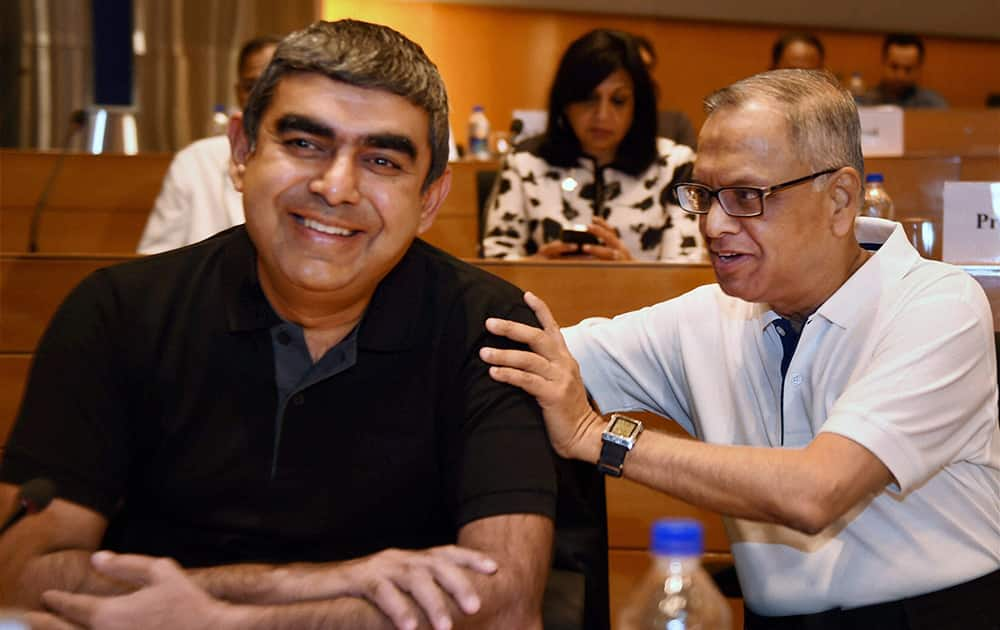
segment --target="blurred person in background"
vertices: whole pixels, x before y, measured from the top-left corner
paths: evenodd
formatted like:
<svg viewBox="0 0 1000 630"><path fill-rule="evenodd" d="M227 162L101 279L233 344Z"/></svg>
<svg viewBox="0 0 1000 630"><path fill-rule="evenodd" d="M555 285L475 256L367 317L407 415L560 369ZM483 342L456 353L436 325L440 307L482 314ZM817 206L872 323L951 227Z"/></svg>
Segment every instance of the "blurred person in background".
<svg viewBox="0 0 1000 630"><path fill-rule="evenodd" d="M558 258L565 255L581 255L600 260L645 260L700 261L704 254L696 221L680 210L670 185L689 176L695 155L691 148L656 136L656 92L634 36L598 28L572 42L560 62L550 93L547 129L539 138L526 142L505 159L492 194L486 206L483 253L486 258ZM581 243L579 236L564 236L564 229L585 225L585 237L594 236L596 242Z"/></svg>
<svg viewBox="0 0 1000 630"><path fill-rule="evenodd" d="M225 134L198 140L178 152L172 161L140 240L137 251L142 254L153 254L173 249L202 240L232 226L241 224L245 221L241 194L234 189L229 176L230 144ZM268 64L280 39L270 34L247 41L242 47L238 57L238 80L234 87L240 110L244 109L253 86Z"/></svg>
<svg viewBox="0 0 1000 630"><path fill-rule="evenodd" d="M912 34L892 33L885 37L882 48L881 82L856 100L859 105L895 105L906 108L948 108L948 103L939 93L919 85L925 56L925 45L920 37Z"/></svg>
<svg viewBox="0 0 1000 630"><path fill-rule="evenodd" d="M825 49L820 39L811 33L803 32L789 32L780 36L775 42L772 47L771 69L795 69L818 70L823 69L825 65Z"/></svg>

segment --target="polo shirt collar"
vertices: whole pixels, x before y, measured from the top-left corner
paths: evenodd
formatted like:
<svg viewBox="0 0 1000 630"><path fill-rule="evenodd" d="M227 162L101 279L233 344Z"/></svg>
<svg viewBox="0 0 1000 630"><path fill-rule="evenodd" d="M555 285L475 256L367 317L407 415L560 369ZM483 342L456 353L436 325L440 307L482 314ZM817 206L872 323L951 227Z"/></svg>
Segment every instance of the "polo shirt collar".
<svg viewBox="0 0 1000 630"><path fill-rule="evenodd" d="M843 328L848 328L857 322L870 320L878 303L876 293L880 287L893 286L911 270L921 259L906 237L902 227L899 223L883 219L860 217L855 220L855 234L859 243L881 244L880 248L831 296L818 308L817 313L832 323Z"/></svg>
<svg viewBox="0 0 1000 630"><path fill-rule="evenodd" d="M257 273L257 253L244 225L234 228L230 241L222 250L223 259L222 268L224 304L228 325L231 332L242 332L260 329L269 329L282 321L266 298L261 287Z"/></svg>
<svg viewBox="0 0 1000 630"><path fill-rule="evenodd" d="M359 349L378 351L393 351L412 347L420 341L423 322L421 315L425 312L424 301L428 299L427 290L429 280L424 257L417 255L422 243L418 240L412 244L399 262L380 282L359 325L358 338Z"/></svg>
<svg viewBox="0 0 1000 630"><path fill-rule="evenodd" d="M411 347L419 340L419 315L425 295L427 280L426 267L414 251L417 245L412 244L404 256L379 284L359 325L358 348L379 351L389 351ZM282 321L263 293L257 273L257 252L244 227L235 228L232 240L224 250L224 285L226 314L230 330L234 332L271 328Z"/></svg>
<svg viewBox="0 0 1000 630"><path fill-rule="evenodd" d="M873 288L892 284L903 277L921 258L906 238L903 228L899 223L879 218L858 217L855 222L855 235L858 242L880 246L868 260L836 291L819 307L813 316L820 315L838 327L847 328L857 322L869 319L877 301L870 298ZM766 304L757 304L757 315L762 331L782 317Z"/></svg>

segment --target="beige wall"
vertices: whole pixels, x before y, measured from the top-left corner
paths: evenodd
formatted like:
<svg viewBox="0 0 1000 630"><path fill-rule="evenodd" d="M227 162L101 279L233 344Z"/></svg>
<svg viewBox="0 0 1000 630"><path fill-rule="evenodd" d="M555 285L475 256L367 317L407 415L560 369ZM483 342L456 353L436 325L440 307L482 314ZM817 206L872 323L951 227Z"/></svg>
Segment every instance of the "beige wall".
<svg viewBox="0 0 1000 630"><path fill-rule="evenodd" d="M459 139L464 139L467 115L474 103L483 103L495 129L508 128L512 108L545 108L548 87L559 57L569 42L589 30L598 27L618 28L644 34L654 41L661 60L654 74L662 89L663 107L683 110L697 126L702 123L701 100L711 90L768 67L770 47L780 27L579 13L383 0L320 0L323 19L349 17L389 24L421 44L439 67L448 86L452 108L452 125ZM927 37L928 52L923 83L943 93L955 107L982 107L988 92L1000 92L1000 42L936 37ZM870 84L878 80L881 38L880 34L816 29L826 46L829 69L844 76L858 70Z"/></svg>

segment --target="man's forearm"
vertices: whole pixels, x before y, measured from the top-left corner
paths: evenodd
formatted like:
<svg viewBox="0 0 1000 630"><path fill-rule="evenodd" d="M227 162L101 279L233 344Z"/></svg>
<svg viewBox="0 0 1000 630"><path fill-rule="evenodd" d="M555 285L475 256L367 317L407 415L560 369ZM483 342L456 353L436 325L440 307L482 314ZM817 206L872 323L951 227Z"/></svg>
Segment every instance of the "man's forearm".
<svg viewBox="0 0 1000 630"><path fill-rule="evenodd" d="M136 586L108 578L94 571L90 564L91 550L63 550L42 555L27 560L16 577L4 579L6 586L0 598L0 604L31 609L39 609L41 594L47 590L54 589L96 595L112 595L126 593L134 590Z"/></svg>
<svg viewBox="0 0 1000 630"><path fill-rule="evenodd" d="M284 605L228 605L226 611L219 617L220 623L216 626L216 630L305 630L339 627L361 630L394 630L394 624L374 606L363 599L345 597L337 600L318 602L307 602ZM421 628L428 627L425 623L421 623Z"/></svg>
<svg viewBox="0 0 1000 630"><path fill-rule="evenodd" d="M247 564L228 565L188 570L189 574L195 583L216 598L235 603L256 604L286 604L311 600L328 599L351 594L350 581L343 569L344 563L297 563L286 565Z"/></svg>

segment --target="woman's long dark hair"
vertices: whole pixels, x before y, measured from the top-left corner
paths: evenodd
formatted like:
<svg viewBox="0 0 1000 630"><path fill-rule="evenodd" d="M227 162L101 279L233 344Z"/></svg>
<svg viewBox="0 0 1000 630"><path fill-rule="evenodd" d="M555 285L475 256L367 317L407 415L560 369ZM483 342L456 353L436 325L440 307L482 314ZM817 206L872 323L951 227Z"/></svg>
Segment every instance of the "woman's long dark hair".
<svg viewBox="0 0 1000 630"><path fill-rule="evenodd" d="M567 105L586 100L598 85L619 68L625 70L632 79L634 91L634 112L631 126L618 147L613 164L617 169L634 176L644 172L657 157L656 140L657 121L655 88L648 71L641 58L635 38L627 33L597 28L571 43L562 58L550 91L547 127L538 151L540 156L552 165L569 168L576 165L582 151L580 143L564 114Z"/></svg>

